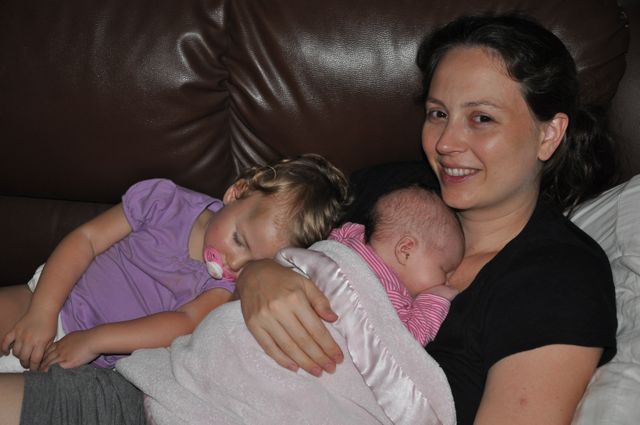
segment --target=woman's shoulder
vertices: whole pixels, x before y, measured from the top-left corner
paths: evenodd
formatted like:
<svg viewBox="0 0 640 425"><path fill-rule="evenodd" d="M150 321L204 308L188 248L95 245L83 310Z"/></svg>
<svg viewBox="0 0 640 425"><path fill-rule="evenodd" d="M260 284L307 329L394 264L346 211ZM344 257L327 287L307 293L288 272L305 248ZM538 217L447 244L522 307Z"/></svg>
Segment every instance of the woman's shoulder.
<svg viewBox="0 0 640 425"><path fill-rule="evenodd" d="M559 291L571 296L581 294L586 298L600 298L614 300L614 288L610 265L606 254L596 242L558 211L547 205L539 205L524 230L489 262L477 277L478 284L500 298L526 293L528 297L535 293Z"/></svg>
<svg viewBox="0 0 640 425"><path fill-rule="evenodd" d="M519 267L528 264L535 266L547 268L553 264L557 267L570 269L581 268L591 269L596 268L606 271L610 269L607 257L600 245L553 206L541 201L536 208L529 222L518 236L505 247L506 256L516 261Z"/></svg>

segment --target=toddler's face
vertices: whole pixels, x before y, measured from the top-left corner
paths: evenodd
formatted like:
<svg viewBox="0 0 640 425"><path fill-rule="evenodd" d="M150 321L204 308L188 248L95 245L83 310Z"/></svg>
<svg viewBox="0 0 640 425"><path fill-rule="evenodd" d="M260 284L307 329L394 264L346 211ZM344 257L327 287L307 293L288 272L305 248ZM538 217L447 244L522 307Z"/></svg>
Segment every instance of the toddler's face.
<svg viewBox="0 0 640 425"><path fill-rule="evenodd" d="M218 253L219 257L218 261L226 278L235 279L246 264L252 260L271 258L282 248L288 245L289 241L285 232L276 223L281 220L282 206L276 202L275 196L266 196L260 193L253 193L241 199L234 199L228 203L212 217L205 232L204 248L213 247Z"/></svg>

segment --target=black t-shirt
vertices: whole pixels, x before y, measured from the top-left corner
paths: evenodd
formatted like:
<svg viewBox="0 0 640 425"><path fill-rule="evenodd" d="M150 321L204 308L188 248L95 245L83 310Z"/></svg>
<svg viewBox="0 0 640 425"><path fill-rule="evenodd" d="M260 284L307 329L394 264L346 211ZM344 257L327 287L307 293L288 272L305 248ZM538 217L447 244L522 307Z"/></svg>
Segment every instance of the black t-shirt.
<svg viewBox="0 0 640 425"><path fill-rule="evenodd" d="M442 367L450 383L457 411L457 423L461 425L473 423L483 392L488 371L499 360L512 354L551 344L568 344L586 346L605 347L600 364L607 362L614 356L616 349L615 337L617 325L614 288L610 267L606 256L599 245L556 210L539 202L529 222L518 236L483 267L469 287L453 300L450 311L434 341L425 348Z"/></svg>

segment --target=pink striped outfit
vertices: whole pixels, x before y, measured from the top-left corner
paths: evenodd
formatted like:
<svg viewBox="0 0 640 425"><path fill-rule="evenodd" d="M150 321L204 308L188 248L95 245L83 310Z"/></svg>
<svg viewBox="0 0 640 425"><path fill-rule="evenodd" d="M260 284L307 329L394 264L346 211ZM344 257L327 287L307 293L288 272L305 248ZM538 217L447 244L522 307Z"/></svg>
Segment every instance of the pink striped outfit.
<svg viewBox="0 0 640 425"><path fill-rule="evenodd" d="M346 223L342 227L334 229L329 236L328 240L334 240L343 244L357 252L366 262L374 272L382 284L387 293L392 304L402 321L411 333L423 346L433 340L449 310L450 304L449 300L433 294L419 293L414 300L406 288L400 281L396 273L376 254L372 248L365 243L364 226L356 223Z"/></svg>

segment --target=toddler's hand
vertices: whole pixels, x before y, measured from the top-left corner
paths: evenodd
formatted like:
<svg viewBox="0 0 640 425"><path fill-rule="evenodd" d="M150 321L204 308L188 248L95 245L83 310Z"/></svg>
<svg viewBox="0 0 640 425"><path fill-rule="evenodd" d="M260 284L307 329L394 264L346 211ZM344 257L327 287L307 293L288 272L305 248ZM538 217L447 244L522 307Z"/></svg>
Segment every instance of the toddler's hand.
<svg viewBox="0 0 640 425"><path fill-rule="evenodd" d="M64 368L71 368L87 364L97 358L101 353L94 351L92 347L91 330L79 331L70 333L58 341L50 345L46 351L40 370L47 371L51 365L58 364Z"/></svg>
<svg viewBox="0 0 640 425"><path fill-rule="evenodd" d="M437 285L423 292L430 294L439 296L451 301L458 295L459 291L451 287L444 285Z"/></svg>
<svg viewBox="0 0 640 425"><path fill-rule="evenodd" d="M56 334L57 324L57 315L53 315L45 312L35 312L29 311L24 316L3 339L1 347L4 354L8 354L12 350L14 356L18 357L23 367L33 370L38 370L46 348L53 340Z"/></svg>

